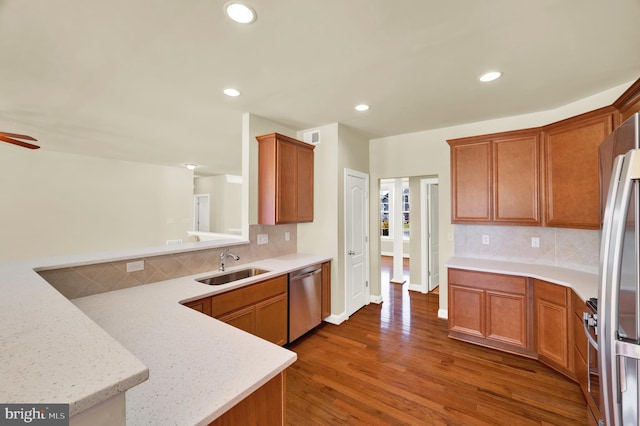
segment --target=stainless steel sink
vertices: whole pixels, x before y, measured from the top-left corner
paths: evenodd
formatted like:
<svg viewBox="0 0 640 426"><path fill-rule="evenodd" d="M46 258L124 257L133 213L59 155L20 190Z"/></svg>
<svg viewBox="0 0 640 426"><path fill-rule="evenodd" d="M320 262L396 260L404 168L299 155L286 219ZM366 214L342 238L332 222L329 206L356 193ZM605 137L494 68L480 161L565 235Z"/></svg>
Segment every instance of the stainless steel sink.
<svg viewBox="0 0 640 426"><path fill-rule="evenodd" d="M247 278L265 273L270 271L257 268L249 268L247 269L239 270L221 274L210 277L197 280L199 282L209 285L220 285Z"/></svg>

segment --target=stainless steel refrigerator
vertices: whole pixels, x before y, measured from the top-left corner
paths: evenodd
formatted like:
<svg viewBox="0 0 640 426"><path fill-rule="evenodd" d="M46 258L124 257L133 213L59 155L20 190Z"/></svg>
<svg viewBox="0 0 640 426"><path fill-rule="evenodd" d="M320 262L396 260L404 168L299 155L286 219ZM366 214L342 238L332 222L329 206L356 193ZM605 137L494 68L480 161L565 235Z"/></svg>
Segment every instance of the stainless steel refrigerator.
<svg viewBox="0 0 640 426"><path fill-rule="evenodd" d="M636 113L615 130L600 146L601 187L603 191L603 224L601 238L599 291L597 305L597 335L601 418L600 423L609 426L627 425L639 426L640 422L638 407L640 392L640 219L640 115Z"/></svg>

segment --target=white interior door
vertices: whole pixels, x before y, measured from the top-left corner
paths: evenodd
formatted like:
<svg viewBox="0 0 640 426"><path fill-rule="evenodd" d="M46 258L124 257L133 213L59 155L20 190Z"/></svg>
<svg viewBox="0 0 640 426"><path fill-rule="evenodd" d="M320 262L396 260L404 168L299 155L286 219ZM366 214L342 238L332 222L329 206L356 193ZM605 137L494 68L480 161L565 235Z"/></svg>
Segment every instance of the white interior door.
<svg viewBox="0 0 640 426"><path fill-rule="evenodd" d="M434 290L439 284L439 227L438 208L439 210L438 184L429 184L428 199L429 210L428 219L429 236L428 240L429 250L429 257L428 261L429 267L429 282L428 280L429 291Z"/></svg>
<svg viewBox="0 0 640 426"><path fill-rule="evenodd" d="M194 194L194 231L210 232L210 194Z"/></svg>
<svg viewBox="0 0 640 426"><path fill-rule="evenodd" d="M346 316L350 316L369 302L370 293L368 285L368 237L367 233L369 213L367 201L368 175L351 170L345 169L345 265Z"/></svg>
<svg viewBox="0 0 640 426"><path fill-rule="evenodd" d="M421 201L421 263L422 267L421 276L421 291L424 293L434 290L439 284L439 225L438 212L439 208L438 185L438 179L434 178L422 179L420 183Z"/></svg>

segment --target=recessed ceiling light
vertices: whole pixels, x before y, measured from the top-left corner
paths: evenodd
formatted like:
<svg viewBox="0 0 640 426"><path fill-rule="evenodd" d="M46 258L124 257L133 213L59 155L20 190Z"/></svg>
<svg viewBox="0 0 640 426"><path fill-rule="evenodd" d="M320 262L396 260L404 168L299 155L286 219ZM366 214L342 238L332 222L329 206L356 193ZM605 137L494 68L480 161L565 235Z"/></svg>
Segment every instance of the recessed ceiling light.
<svg viewBox="0 0 640 426"><path fill-rule="evenodd" d="M354 107L358 111L366 111L370 109L370 106L365 104L360 104Z"/></svg>
<svg viewBox="0 0 640 426"><path fill-rule="evenodd" d="M257 15L254 9L242 3L236 1L227 3L224 7L225 12L229 18L238 23L245 24L253 23L256 19Z"/></svg>
<svg viewBox="0 0 640 426"><path fill-rule="evenodd" d="M241 95L241 92L236 89L232 88L227 88L223 90L223 92L224 94L231 97L236 97Z"/></svg>
<svg viewBox="0 0 640 426"><path fill-rule="evenodd" d="M493 71L482 75L479 79L482 82L489 82L497 79L501 77L502 73L497 71Z"/></svg>
<svg viewBox="0 0 640 426"><path fill-rule="evenodd" d="M197 166L198 165L190 163L185 165L187 168L187 169L191 170L195 170Z"/></svg>

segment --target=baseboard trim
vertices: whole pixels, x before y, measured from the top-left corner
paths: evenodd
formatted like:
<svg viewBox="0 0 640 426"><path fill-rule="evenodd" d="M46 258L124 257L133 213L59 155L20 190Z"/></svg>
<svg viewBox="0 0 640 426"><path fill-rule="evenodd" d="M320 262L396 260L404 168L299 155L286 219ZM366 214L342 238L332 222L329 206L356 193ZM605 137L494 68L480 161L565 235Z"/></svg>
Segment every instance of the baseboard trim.
<svg viewBox="0 0 640 426"><path fill-rule="evenodd" d="M346 317L346 312L343 312L343 313L336 315L333 314L325 318L324 321L335 325L339 325L348 319L347 315Z"/></svg>
<svg viewBox="0 0 640 426"><path fill-rule="evenodd" d="M380 255L382 256L389 257L393 257L394 255L394 253L392 252L381 252ZM403 259L410 259L410 254L403 254Z"/></svg>
<svg viewBox="0 0 640 426"><path fill-rule="evenodd" d="M438 318L444 319L448 319L448 310L446 309L439 309L437 314Z"/></svg>
<svg viewBox="0 0 640 426"><path fill-rule="evenodd" d="M370 303L372 303L379 304L383 302L382 296L380 295L376 295L378 296L371 295L370 298Z"/></svg>
<svg viewBox="0 0 640 426"><path fill-rule="evenodd" d="M411 291L415 291L420 292L424 294L428 293L426 289L427 288L420 284L408 284L408 290Z"/></svg>

